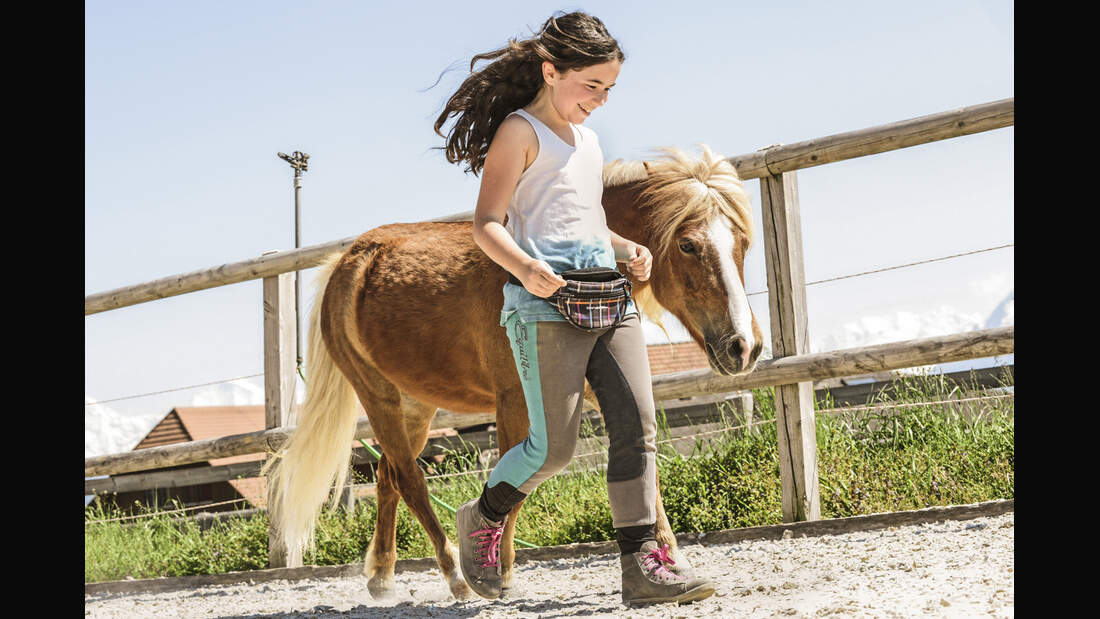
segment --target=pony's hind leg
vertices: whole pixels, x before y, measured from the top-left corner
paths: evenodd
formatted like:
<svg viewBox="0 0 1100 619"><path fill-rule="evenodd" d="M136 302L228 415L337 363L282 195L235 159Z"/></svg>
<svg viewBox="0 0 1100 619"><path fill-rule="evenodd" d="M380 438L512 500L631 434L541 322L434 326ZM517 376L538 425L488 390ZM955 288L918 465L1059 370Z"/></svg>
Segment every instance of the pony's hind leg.
<svg viewBox="0 0 1100 619"><path fill-rule="evenodd" d="M387 445L390 435L397 435L398 440L405 436L405 424L401 416L400 403L400 392L369 364L356 364L355 379L351 381L368 416L382 449L376 469L376 500L377 506L375 527L365 554L363 574L367 577L369 594L376 599L385 599L394 596L394 567L396 560L396 509L400 497L397 486L397 478L391 466L391 452L398 451L397 447Z"/></svg>
<svg viewBox="0 0 1100 619"><path fill-rule="evenodd" d="M446 536L431 506L423 474L416 462L416 457L424 449L431 420L437 409L418 402L402 394L400 406L411 456L400 460L383 452L378 469L378 511L375 531L365 557L364 573L368 578L368 589L374 599L392 597L394 588L394 568L396 560L396 513L399 499L403 499L421 523L433 544L441 571L453 595L460 600L470 597L470 591L457 568L457 550ZM420 488L424 499L417 501Z"/></svg>
<svg viewBox="0 0 1100 619"><path fill-rule="evenodd" d="M396 487L395 476L390 467L386 455L382 454L377 465L377 482L376 489L377 511L375 528L365 555L363 573L368 579L368 590L373 599L384 599L394 596L394 568L397 556L396 545L396 516L397 506L400 496Z"/></svg>
<svg viewBox="0 0 1100 619"><path fill-rule="evenodd" d="M436 412L436 407L422 404L403 395L402 402L411 449L411 457L393 467L398 476L397 488L406 503L425 529L435 550L438 565L455 599L463 600L472 597L472 593L458 569L458 557L457 548L446 535L432 507L424 474L415 459L423 450L426 444L430 423Z"/></svg>

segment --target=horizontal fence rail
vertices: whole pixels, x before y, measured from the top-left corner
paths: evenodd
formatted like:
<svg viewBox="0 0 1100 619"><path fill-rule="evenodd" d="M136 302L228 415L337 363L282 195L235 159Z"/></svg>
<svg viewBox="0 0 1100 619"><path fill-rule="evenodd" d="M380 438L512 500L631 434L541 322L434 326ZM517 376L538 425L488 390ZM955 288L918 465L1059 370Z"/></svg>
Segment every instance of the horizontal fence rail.
<svg viewBox="0 0 1100 619"><path fill-rule="evenodd" d="M743 180L758 178L932 142L1014 125L1014 97L1000 100L859 130L831 135L790 144L773 146L753 153L729 158Z"/></svg>
<svg viewBox="0 0 1100 619"><path fill-rule="evenodd" d="M758 178L820 165L1010 126L1014 125L1014 97L897 122L769 148L751 153L728 158L743 179ZM315 267L332 255L343 251L353 243L357 236L296 249L279 252L244 261L167 277L152 281L85 296L85 315L89 315L187 293ZM472 218L473 210L434 219L428 221L467 221Z"/></svg>
<svg viewBox="0 0 1100 619"><path fill-rule="evenodd" d="M848 349L770 359L760 362L752 373L739 377L720 376L705 370L689 371L656 376L653 380L654 399L659 401L706 394L716 394L769 386L819 380L1008 354L1014 352L1014 326L1004 327ZM85 458L85 477L116 474L195 463L225 457L277 451L293 432L294 425L275 429L144 449L129 452ZM436 415L431 429L492 422L496 416L491 413ZM370 438L374 436L367 417L359 417L354 438Z"/></svg>

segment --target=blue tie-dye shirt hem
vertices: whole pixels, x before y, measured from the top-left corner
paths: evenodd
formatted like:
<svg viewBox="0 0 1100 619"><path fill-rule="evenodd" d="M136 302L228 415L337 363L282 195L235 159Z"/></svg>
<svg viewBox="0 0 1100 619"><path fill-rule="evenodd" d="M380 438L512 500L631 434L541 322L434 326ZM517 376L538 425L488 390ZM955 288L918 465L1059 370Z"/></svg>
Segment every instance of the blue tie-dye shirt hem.
<svg viewBox="0 0 1100 619"><path fill-rule="evenodd" d="M541 239L536 243L519 242L520 246L530 255L547 263L558 273L570 270L593 267L617 268L609 238L596 237L580 241L556 241ZM504 301L501 312L500 325L504 325L513 313L518 312L522 322L543 321L567 321L546 299L536 296L519 285L506 283L503 289ZM632 298L624 315L637 312Z"/></svg>

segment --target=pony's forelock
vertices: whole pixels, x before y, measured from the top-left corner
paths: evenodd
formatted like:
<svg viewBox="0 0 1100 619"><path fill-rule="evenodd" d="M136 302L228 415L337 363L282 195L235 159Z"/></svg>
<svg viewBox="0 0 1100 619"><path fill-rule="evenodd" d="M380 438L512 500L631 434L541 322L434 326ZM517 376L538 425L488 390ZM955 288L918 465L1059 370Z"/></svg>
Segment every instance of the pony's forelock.
<svg viewBox="0 0 1100 619"><path fill-rule="evenodd" d="M677 148L667 147L656 149L663 156L646 162L617 160L604 165L603 180L606 187L641 181L644 185L639 197L640 208L652 209L648 221L657 244L656 251L663 255L674 247L678 233L686 223L704 226L715 216L724 215L746 235L751 245L753 236L751 203L734 166L724 157L714 152L706 144L700 144L702 151L701 157L693 157Z"/></svg>

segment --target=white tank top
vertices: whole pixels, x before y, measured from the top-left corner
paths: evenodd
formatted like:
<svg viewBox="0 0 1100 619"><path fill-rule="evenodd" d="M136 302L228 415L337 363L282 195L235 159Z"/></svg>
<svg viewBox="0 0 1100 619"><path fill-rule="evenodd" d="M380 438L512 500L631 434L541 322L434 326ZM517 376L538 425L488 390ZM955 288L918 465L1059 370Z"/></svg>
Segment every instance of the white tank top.
<svg viewBox="0 0 1100 619"><path fill-rule="evenodd" d="M516 243L533 258L544 260L557 272L572 269L599 266L615 268L615 260L602 202L602 181L603 155L595 132L583 126L570 124L576 146L571 146L534 116L521 108L511 113L523 117L532 125L538 138L539 148L536 159L521 175L507 210L508 220L506 226Z"/></svg>

